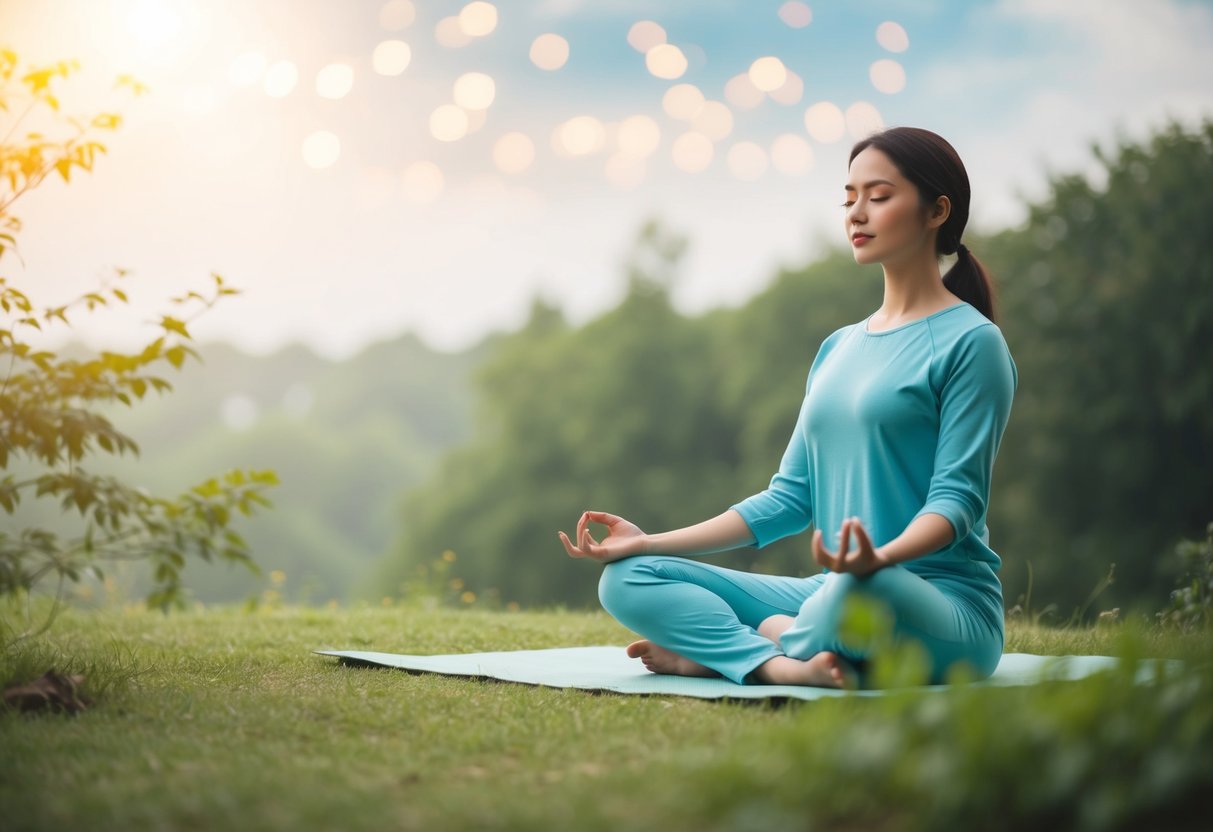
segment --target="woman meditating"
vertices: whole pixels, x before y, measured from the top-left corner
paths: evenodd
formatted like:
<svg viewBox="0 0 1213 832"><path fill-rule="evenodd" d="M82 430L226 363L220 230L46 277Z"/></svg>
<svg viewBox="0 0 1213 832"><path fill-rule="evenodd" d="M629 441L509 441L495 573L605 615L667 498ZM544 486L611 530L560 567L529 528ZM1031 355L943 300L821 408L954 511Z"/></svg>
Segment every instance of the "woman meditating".
<svg viewBox="0 0 1213 832"><path fill-rule="evenodd" d="M970 185L963 164L951 145L932 131L895 127L861 140L851 150L844 224L857 263L883 266L883 304L865 320L843 327L826 338L811 365L795 430L769 487L701 524L650 535L622 517L588 510L578 520L575 541L558 532L568 555L603 562L599 596L606 611L643 638L626 649L654 673L726 677L735 682L842 687L845 670L865 659L860 649L839 640L840 615L847 597L858 594L880 600L892 614L894 638L919 641L929 655L933 683L961 662L980 679L994 672L1004 645L1003 599L997 573L1001 560L989 546L986 517L992 469L1017 385L1017 371L994 317L992 288L985 270L960 240L969 215ZM770 576L717 567L691 557L746 546L764 546L813 526L813 556L825 572L809 577ZM607 532L601 543L591 534L589 523L605 524ZM941 279L940 255L958 256Z"/></svg>

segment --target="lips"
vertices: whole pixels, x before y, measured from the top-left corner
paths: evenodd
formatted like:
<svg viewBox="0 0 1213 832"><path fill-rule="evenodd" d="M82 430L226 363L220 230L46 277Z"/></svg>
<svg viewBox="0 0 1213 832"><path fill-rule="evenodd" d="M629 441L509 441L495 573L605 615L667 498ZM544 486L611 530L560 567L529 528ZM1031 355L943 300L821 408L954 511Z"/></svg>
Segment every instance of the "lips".
<svg viewBox="0 0 1213 832"><path fill-rule="evenodd" d="M874 237L873 236L860 233L857 233L852 236L852 242L854 246L861 246Z"/></svg>

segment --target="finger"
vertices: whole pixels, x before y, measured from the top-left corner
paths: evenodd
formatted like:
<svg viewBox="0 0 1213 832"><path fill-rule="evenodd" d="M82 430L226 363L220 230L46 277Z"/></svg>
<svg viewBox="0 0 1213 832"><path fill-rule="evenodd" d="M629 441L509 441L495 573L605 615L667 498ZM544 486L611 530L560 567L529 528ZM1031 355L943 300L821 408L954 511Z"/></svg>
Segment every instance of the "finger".
<svg viewBox="0 0 1213 832"><path fill-rule="evenodd" d="M583 533L587 527L590 519L590 511L584 511L578 521L576 532L577 539L580 540Z"/></svg>
<svg viewBox="0 0 1213 832"><path fill-rule="evenodd" d="M851 519L849 518L843 521L840 532L840 539L839 548L836 555L836 559L840 562L846 561L850 546Z"/></svg>
<svg viewBox="0 0 1213 832"><path fill-rule="evenodd" d="M568 554L571 557L577 558L584 557L583 553L574 548L570 541L563 531L559 531L558 535Z"/></svg>
<svg viewBox="0 0 1213 832"><path fill-rule="evenodd" d="M607 512L599 511L587 511L586 514L595 522L610 526L622 519L622 518Z"/></svg>
<svg viewBox="0 0 1213 832"><path fill-rule="evenodd" d="M853 532L855 535L858 547L864 552L868 554L874 554L875 548L869 535L860 521L856 518L853 524Z"/></svg>
<svg viewBox="0 0 1213 832"><path fill-rule="evenodd" d="M823 535L820 529L814 531L812 545L814 557L818 564L823 567L833 569L833 557L829 551L824 547L823 540Z"/></svg>

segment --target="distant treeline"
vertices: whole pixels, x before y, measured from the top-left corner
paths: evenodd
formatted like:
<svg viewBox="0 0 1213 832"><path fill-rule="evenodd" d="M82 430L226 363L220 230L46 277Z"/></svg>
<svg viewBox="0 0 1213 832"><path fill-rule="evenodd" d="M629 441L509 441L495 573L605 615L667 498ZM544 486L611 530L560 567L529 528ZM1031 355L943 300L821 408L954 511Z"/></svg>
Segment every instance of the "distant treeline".
<svg viewBox="0 0 1213 832"><path fill-rule="evenodd" d="M688 318L672 309L669 294L686 242L654 222L643 228L629 272L629 291L619 306L581 327L571 327L555 308L536 301L527 327L497 343L475 377L476 419L472 440L450 451L404 502L399 540L369 591L390 595L427 580L489 602L596 604L597 565L568 559L555 536L588 507L616 512L655 532L696 522L765 487L779 463L797 415L807 369L820 342L834 329L867 316L881 301L880 269L858 267L843 250L796 271L782 271L767 289L742 307ZM1115 563L1115 582L1091 609L1129 604L1158 609L1174 582L1172 548L1180 538L1199 538L1213 515L1213 273L1206 232L1213 215L1213 123L1194 131L1172 125L1142 145L1123 144L1109 155L1093 148L1106 176L1097 186L1081 176L1054 175L1047 198L1031 206L1026 225L967 243L999 278L1001 324L1021 373L1019 391L997 466L989 520L992 546L1002 555L1006 604L1057 605L1062 619L1081 608ZM814 573L805 535L766 548L721 554L710 560L740 568L795 574Z"/></svg>

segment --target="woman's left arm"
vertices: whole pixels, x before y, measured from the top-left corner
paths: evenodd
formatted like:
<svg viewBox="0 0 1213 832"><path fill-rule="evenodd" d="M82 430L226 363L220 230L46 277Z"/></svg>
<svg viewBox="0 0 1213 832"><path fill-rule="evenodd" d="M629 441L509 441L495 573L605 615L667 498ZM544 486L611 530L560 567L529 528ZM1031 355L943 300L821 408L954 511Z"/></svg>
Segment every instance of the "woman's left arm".
<svg viewBox="0 0 1213 832"><path fill-rule="evenodd" d="M917 516L898 537L879 547L875 547L858 517L844 520L840 534L840 544L837 552L831 552L825 548L820 530L814 532L812 546L815 559L819 565L836 572L847 572L864 575L884 567L910 560L940 550L952 542L954 535L952 523L940 514L928 513Z"/></svg>

